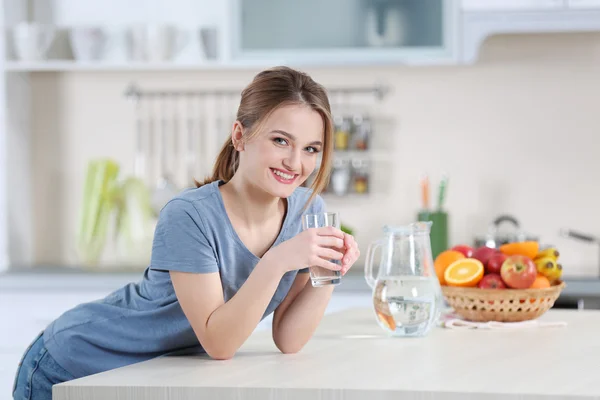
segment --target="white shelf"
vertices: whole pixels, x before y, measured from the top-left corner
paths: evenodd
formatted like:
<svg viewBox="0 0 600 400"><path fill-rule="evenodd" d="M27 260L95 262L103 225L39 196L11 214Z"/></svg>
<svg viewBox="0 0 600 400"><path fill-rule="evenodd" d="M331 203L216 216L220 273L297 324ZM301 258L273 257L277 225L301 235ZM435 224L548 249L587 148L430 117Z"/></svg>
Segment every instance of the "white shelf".
<svg viewBox="0 0 600 400"><path fill-rule="evenodd" d="M163 62L159 63L137 62L81 62L69 60L49 60L36 62L7 61L5 65L5 70L9 72L41 72L45 71L62 72L111 72L134 71L184 71L207 70L219 70L230 69L235 70L260 68L264 67L264 61L256 62L235 62L205 61L194 63ZM278 64L274 60L273 65Z"/></svg>

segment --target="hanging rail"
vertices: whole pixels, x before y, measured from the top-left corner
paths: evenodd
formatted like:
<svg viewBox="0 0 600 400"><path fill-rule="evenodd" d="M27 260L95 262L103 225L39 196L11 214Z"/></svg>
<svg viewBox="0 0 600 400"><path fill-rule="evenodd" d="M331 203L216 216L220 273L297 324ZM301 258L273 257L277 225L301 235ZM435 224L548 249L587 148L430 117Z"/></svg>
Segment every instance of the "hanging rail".
<svg viewBox="0 0 600 400"><path fill-rule="evenodd" d="M136 83L131 83L126 90L124 94L129 99L137 100L143 97L165 97L170 96L193 97L228 96L235 96L241 94L241 90L235 89L177 90L142 90ZM381 101L390 91L390 87L382 84L377 84L372 86L356 87L343 87L327 88L328 94L336 96L342 95L365 94L372 94L377 100Z"/></svg>

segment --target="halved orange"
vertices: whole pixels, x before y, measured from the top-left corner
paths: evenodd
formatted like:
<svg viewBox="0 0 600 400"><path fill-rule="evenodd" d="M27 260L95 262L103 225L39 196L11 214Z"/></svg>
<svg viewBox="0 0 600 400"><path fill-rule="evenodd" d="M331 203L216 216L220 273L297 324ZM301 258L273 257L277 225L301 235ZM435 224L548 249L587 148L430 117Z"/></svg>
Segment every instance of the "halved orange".
<svg viewBox="0 0 600 400"><path fill-rule="evenodd" d="M463 258L465 259L460 259L454 262L447 267L444 273L444 278L448 286L475 287L484 276L484 266L479 260L472 258Z"/></svg>

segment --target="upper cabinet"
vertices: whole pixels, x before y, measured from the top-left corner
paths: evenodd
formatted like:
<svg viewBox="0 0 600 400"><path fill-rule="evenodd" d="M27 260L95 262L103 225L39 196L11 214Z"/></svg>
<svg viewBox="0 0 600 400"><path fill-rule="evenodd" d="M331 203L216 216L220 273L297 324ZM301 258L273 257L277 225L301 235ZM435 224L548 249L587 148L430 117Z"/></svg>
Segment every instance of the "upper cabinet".
<svg viewBox="0 0 600 400"><path fill-rule="evenodd" d="M489 36L501 34L539 33L584 32L600 31L600 0L462 0L461 7L461 37L459 62L469 64L477 61L480 46Z"/></svg>
<svg viewBox="0 0 600 400"><path fill-rule="evenodd" d="M476 62L481 45L489 36L501 34L600 31L600 0L220 0L144 0L89 2L78 0L0 0L0 19L6 28L0 31L0 44L5 43L6 57L2 68L9 71L64 70L117 70L140 69L144 70L265 67L277 64L312 66L467 64ZM42 56L35 54L48 38L40 33L42 29L52 35L52 45ZM16 26L22 21L30 21L29 26Z"/></svg>
<svg viewBox="0 0 600 400"><path fill-rule="evenodd" d="M339 65L388 63L421 64L454 62L456 54L457 7L454 0L296 0L233 0L232 15L232 58L236 61L259 61L298 64L325 65Z"/></svg>
<svg viewBox="0 0 600 400"><path fill-rule="evenodd" d="M472 11L491 11L524 10L531 10L558 9L564 7L564 0L463 0L461 5L463 10Z"/></svg>

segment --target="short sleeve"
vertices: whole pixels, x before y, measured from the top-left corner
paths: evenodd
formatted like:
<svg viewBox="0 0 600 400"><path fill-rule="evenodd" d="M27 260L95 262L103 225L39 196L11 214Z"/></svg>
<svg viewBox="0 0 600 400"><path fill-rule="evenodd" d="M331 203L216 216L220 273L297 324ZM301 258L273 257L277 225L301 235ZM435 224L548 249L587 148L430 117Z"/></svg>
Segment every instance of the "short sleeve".
<svg viewBox="0 0 600 400"><path fill-rule="evenodd" d="M172 199L161 211L155 231L153 243L150 268L160 270L167 270L198 273L219 272L218 265L214 250L207 239L200 214L191 202L181 199Z"/></svg>
<svg viewBox="0 0 600 400"><path fill-rule="evenodd" d="M323 198L319 195L316 195L312 203L308 208L307 213L312 214L314 214L326 212L326 204ZM298 273L308 273L309 269L308 268L298 269Z"/></svg>

